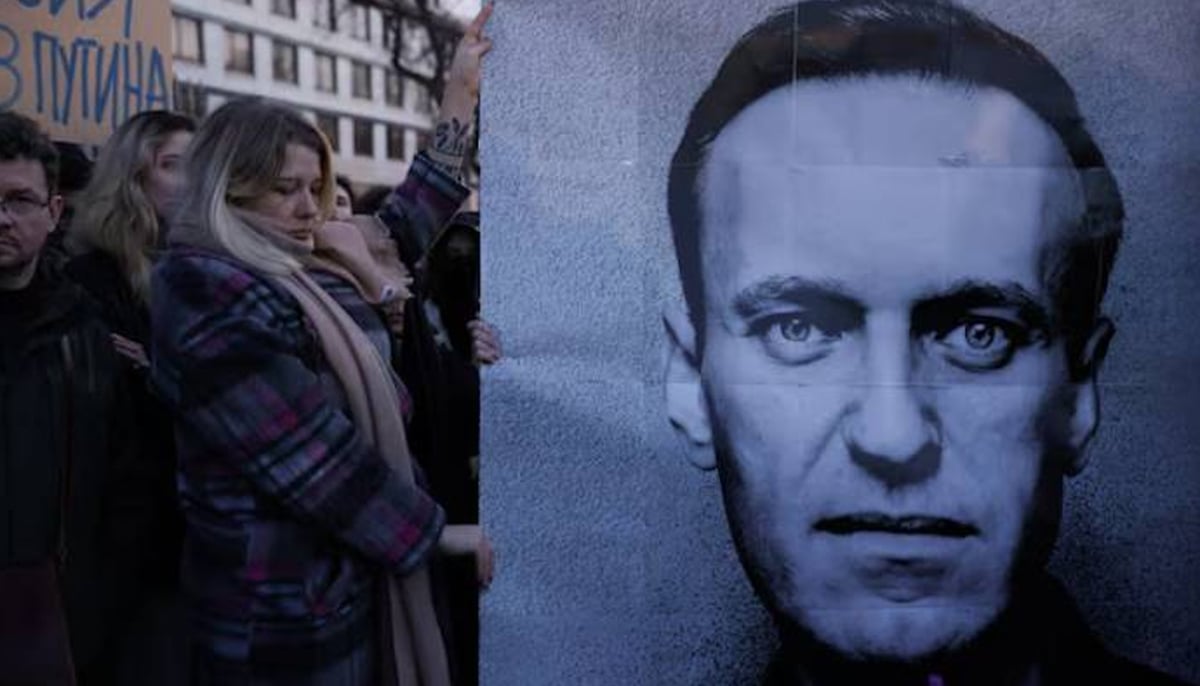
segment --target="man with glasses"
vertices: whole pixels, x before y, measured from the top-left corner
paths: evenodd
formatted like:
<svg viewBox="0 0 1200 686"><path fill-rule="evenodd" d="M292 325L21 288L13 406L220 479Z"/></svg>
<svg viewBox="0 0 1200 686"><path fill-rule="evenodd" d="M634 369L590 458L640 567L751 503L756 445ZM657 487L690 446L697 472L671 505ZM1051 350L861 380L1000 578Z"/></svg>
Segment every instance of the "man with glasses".
<svg viewBox="0 0 1200 686"><path fill-rule="evenodd" d="M126 424L117 359L107 332L84 293L54 270L40 255L63 210L63 200L57 191L59 160L56 149L34 122L16 113L0 112L0 666L0 681L7 683L66 683L54 680L74 666L82 683L108 683L115 619L122 612L120 586L137 582L117 568L137 542L131 528L122 524L140 508L131 498L112 499L113 484L127 480L129 445L137 433ZM68 656L62 621L64 609L70 647ZM135 493L134 485L123 484L121 494Z"/></svg>

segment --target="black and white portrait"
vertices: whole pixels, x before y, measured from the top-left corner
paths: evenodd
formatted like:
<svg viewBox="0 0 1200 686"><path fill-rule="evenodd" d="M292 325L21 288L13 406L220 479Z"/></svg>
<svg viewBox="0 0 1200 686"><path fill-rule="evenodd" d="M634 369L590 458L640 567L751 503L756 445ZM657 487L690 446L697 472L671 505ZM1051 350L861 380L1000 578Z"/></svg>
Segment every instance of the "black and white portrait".
<svg viewBox="0 0 1200 686"><path fill-rule="evenodd" d="M1200 305L1199 122L1200 6L1185 2L1058 1L814 0L794 4L706 2L507 4L497 30L523 54L498 54L484 96L485 307L506 332L511 359L484 379L483 517L495 533L503 572L484 604L482 673L490 683L1053 684L1165 684L1200 679L1200 522L1199 333L1191 311Z"/></svg>

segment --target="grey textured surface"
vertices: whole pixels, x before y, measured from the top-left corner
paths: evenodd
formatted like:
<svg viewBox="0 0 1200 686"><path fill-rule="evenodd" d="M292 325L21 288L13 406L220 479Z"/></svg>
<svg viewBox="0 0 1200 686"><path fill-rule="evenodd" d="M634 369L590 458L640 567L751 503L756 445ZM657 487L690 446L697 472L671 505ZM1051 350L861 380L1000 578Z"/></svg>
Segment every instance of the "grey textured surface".
<svg viewBox="0 0 1200 686"><path fill-rule="evenodd" d="M483 515L498 548L498 576L483 605L482 659L485 685L752 683L772 648L773 634L732 553L715 476L690 467L663 414L661 309L679 297L665 211L666 168L689 108L732 42L780 2L708 0L665 1L501 0L491 25L496 47L488 59L483 108L485 316L501 328L508 360L485 374L482 438ZM1112 649L1194 681L1200 681L1200 416L1200 113L1200 2L1190 0L974 0L965 3L1039 46L1069 77L1126 194L1129 230L1107 303L1120 328L1102 376L1103 419L1087 471L1069 484L1064 527L1053 566Z"/></svg>

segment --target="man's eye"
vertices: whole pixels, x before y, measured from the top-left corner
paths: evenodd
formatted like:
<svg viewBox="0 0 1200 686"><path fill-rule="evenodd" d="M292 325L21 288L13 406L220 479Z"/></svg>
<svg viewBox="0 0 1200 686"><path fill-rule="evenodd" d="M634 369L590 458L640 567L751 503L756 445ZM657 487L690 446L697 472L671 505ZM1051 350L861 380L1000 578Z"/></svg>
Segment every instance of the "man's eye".
<svg viewBox="0 0 1200 686"><path fill-rule="evenodd" d="M999 369L1009 362L1019 347L1027 344L1029 336L1019 325L998 319L974 317L964 319L948 330L935 335L934 339L950 362L956 366L971 371L982 371Z"/></svg>
<svg viewBox="0 0 1200 686"><path fill-rule="evenodd" d="M844 333L835 326L823 326L805 313L792 312L767 316L759 319L752 324L749 333L759 339L768 355L785 364L798 365L816 361L830 352L832 344L841 339Z"/></svg>

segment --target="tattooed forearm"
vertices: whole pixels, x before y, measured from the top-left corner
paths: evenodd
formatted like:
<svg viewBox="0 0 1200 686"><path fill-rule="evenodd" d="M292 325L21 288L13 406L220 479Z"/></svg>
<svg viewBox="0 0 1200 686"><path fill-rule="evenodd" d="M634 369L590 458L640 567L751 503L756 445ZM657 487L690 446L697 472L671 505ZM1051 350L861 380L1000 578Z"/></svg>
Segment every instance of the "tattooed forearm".
<svg viewBox="0 0 1200 686"><path fill-rule="evenodd" d="M469 141L470 122L465 122L453 115L448 119L439 121L436 126L431 147L426 152L431 161L444 171L456 178L461 175Z"/></svg>
<svg viewBox="0 0 1200 686"><path fill-rule="evenodd" d="M446 121L441 121L436 126L433 145L435 150L443 155L462 156L466 154L467 143L470 124L461 121L455 116Z"/></svg>

